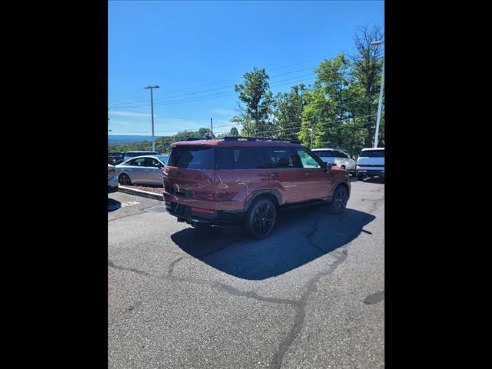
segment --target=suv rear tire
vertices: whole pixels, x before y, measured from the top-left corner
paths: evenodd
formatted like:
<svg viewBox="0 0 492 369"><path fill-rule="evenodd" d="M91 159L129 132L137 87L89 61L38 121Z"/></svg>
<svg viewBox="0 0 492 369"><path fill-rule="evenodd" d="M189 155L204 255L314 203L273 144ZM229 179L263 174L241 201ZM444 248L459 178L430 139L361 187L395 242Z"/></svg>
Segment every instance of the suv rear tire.
<svg viewBox="0 0 492 369"><path fill-rule="evenodd" d="M336 214L340 214L344 212L348 201L349 195L347 188L343 185L339 185L335 190L332 200L330 204L330 209L332 213Z"/></svg>
<svg viewBox="0 0 492 369"><path fill-rule="evenodd" d="M261 239L268 236L276 223L277 210L274 203L265 196L254 201L251 205L246 218L246 230L250 236L256 239Z"/></svg>

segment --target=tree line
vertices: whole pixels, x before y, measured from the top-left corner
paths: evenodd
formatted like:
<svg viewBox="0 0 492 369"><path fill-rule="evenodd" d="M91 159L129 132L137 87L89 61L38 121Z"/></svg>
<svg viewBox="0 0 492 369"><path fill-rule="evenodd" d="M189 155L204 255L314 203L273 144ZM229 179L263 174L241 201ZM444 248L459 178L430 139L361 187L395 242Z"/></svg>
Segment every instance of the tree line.
<svg viewBox="0 0 492 369"><path fill-rule="evenodd" d="M254 67L252 71L245 73L243 83L233 86L238 95L238 114L231 119L233 126L229 132L220 136L231 136L280 137L297 139L307 146L315 147L334 147L344 149L352 155L357 155L363 147L373 147L383 60L382 46L376 46L371 43L383 40L383 31L378 27L369 28L365 25L356 34L354 38L356 49L355 55L346 55L342 53L333 58L323 60L315 70L316 78L313 85L300 84L292 86L289 91L273 94L270 89L269 78L266 70ZM201 128L196 131L184 131L172 136L156 138L156 151L169 152L171 143L191 137L196 138L211 137L210 128ZM148 141L139 143L123 145L110 145L110 151L149 150L152 144ZM384 146L384 110L382 112L379 134L379 146Z"/></svg>

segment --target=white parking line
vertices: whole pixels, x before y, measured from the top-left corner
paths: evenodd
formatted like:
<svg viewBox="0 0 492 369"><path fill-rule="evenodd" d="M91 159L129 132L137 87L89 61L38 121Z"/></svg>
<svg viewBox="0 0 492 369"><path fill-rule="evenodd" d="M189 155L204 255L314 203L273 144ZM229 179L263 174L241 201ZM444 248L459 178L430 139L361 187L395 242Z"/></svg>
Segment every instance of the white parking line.
<svg viewBox="0 0 492 369"><path fill-rule="evenodd" d="M136 201L135 201L131 201L129 202L121 203L120 205L116 204L110 205L108 207L108 211L113 211L117 209L126 207L136 205L141 203Z"/></svg>
<svg viewBox="0 0 492 369"><path fill-rule="evenodd" d="M121 204L122 209L124 207L136 205L141 203L140 202L134 201L129 201L131 202L126 202Z"/></svg>

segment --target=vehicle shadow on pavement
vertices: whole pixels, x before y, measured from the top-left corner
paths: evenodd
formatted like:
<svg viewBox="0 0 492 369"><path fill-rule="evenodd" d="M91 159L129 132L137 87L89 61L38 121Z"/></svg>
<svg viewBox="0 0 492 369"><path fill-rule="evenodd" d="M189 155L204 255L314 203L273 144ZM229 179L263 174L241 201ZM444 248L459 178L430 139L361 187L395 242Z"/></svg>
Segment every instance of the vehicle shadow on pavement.
<svg viewBox="0 0 492 369"><path fill-rule="evenodd" d="M108 198L108 201L107 206L108 212L111 212L116 210L120 208L121 206L121 202L118 201L110 198Z"/></svg>
<svg viewBox="0 0 492 369"><path fill-rule="evenodd" d="M312 261L352 241L362 232L363 227L375 219L374 215L352 209L346 209L345 213L339 216L330 214L326 205L308 208L284 210L279 213L277 224L271 234L266 239L255 241L246 236L241 227L217 228L205 231L188 228L171 235L171 239L186 253L223 272L239 278L250 280L262 280L283 274Z"/></svg>

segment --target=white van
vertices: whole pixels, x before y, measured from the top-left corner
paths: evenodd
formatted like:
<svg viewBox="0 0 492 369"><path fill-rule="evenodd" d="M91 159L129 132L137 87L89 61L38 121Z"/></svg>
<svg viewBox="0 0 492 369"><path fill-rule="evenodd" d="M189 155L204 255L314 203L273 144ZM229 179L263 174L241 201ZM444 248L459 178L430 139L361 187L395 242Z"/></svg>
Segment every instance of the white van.
<svg viewBox="0 0 492 369"><path fill-rule="evenodd" d="M385 169L384 160L385 152L384 148L364 148L361 152L357 160L356 173L358 179L360 180L366 177L375 177L377 176L384 177L385 173Z"/></svg>

